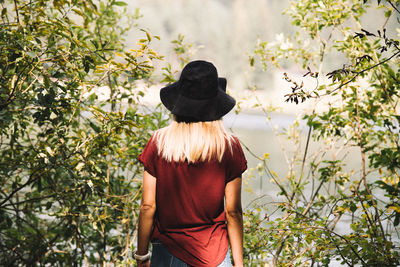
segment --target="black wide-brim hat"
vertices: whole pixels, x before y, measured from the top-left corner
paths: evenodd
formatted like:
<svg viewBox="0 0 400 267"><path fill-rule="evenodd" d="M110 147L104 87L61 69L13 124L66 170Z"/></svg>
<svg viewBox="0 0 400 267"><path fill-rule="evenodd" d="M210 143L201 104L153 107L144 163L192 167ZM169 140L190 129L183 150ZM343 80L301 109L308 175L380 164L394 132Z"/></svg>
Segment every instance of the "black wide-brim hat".
<svg viewBox="0 0 400 267"><path fill-rule="evenodd" d="M188 117L195 121L212 121L220 119L234 107L236 102L234 98L230 96L226 93L226 88L227 82L225 78L219 78L215 67L212 63L200 60L189 62L184 68L178 81L165 87L160 90L160 98L165 107L173 114L179 116Z"/></svg>

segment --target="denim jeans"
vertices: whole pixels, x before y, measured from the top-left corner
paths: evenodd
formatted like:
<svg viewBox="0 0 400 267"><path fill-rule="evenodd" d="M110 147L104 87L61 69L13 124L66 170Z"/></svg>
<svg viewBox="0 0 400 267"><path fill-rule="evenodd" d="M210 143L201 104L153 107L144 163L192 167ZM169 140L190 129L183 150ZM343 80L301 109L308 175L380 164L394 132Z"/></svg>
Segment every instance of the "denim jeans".
<svg viewBox="0 0 400 267"><path fill-rule="evenodd" d="M160 241L157 240L152 242L152 251L151 262L150 267L192 267L171 254L169 252L162 244ZM228 251L224 260L216 267L231 267L230 255L229 254L229 248Z"/></svg>

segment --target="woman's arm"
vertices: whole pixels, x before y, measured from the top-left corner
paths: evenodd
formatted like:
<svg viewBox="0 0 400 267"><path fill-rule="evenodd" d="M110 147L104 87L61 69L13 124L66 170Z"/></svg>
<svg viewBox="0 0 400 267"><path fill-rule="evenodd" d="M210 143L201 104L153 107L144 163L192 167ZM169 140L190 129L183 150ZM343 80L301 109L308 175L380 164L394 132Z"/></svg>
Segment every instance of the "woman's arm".
<svg viewBox="0 0 400 267"><path fill-rule="evenodd" d="M239 267L243 266L243 218L241 200L241 178L239 177L227 183L225 190L225 207L226 211L227 227L230 244L235 267Z"/></svg>
<svg viewBox="0 0 400 267"><path fill-rule="evenodd" d="M156 178L154 177L145 170L143 178L143 190L140 210L139 217L138 231L137 248L136 255L146 255L148 252L148 248L153 225L155 210L156 212ZM138 262L138 266L148 266L149 262L148 260L145 264Z"/></svg>

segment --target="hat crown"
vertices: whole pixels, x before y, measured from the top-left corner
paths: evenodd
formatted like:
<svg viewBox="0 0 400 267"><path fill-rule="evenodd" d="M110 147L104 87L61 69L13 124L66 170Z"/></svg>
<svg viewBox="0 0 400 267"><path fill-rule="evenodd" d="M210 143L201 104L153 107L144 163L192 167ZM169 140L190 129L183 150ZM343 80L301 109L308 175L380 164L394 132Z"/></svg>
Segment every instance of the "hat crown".
<svg viewBox="0 0 400 267"><path fill-rule="evenodd" d="M219 119L230 111L235 106L235 99L230 96L226 93L226 88L227 82L225 78L219 77L216 69L212 63L200 60L189 62L184 68L178 81L165 87L160 90L160 98L165 107L173 114L179 117L179 119L184 122L211 121Z"/></svg>
<svg viewBox="0 0 400 267"><path fill-rule="evenodd" d="M218 74L216 69L214 65L208 62L199 60L200 61L193 61L186 65L182 71L179 81L180 81L180 93L185 96L189 98L201 100L206 99L212 98L216 96L218 92Z"/></svg>

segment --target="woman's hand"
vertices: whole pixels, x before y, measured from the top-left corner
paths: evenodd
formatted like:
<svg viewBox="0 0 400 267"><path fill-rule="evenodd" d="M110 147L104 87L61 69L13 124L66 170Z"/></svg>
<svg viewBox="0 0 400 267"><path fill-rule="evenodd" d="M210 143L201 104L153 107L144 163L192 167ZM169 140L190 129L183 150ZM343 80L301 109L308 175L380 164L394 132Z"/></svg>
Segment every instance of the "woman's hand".
<svg viewBox="0 0 400 267"><path fill-rule="evenodd" d="M147 261L137 261L137 266L140 267L150 267L150 260L145 260Z"/></svg>

